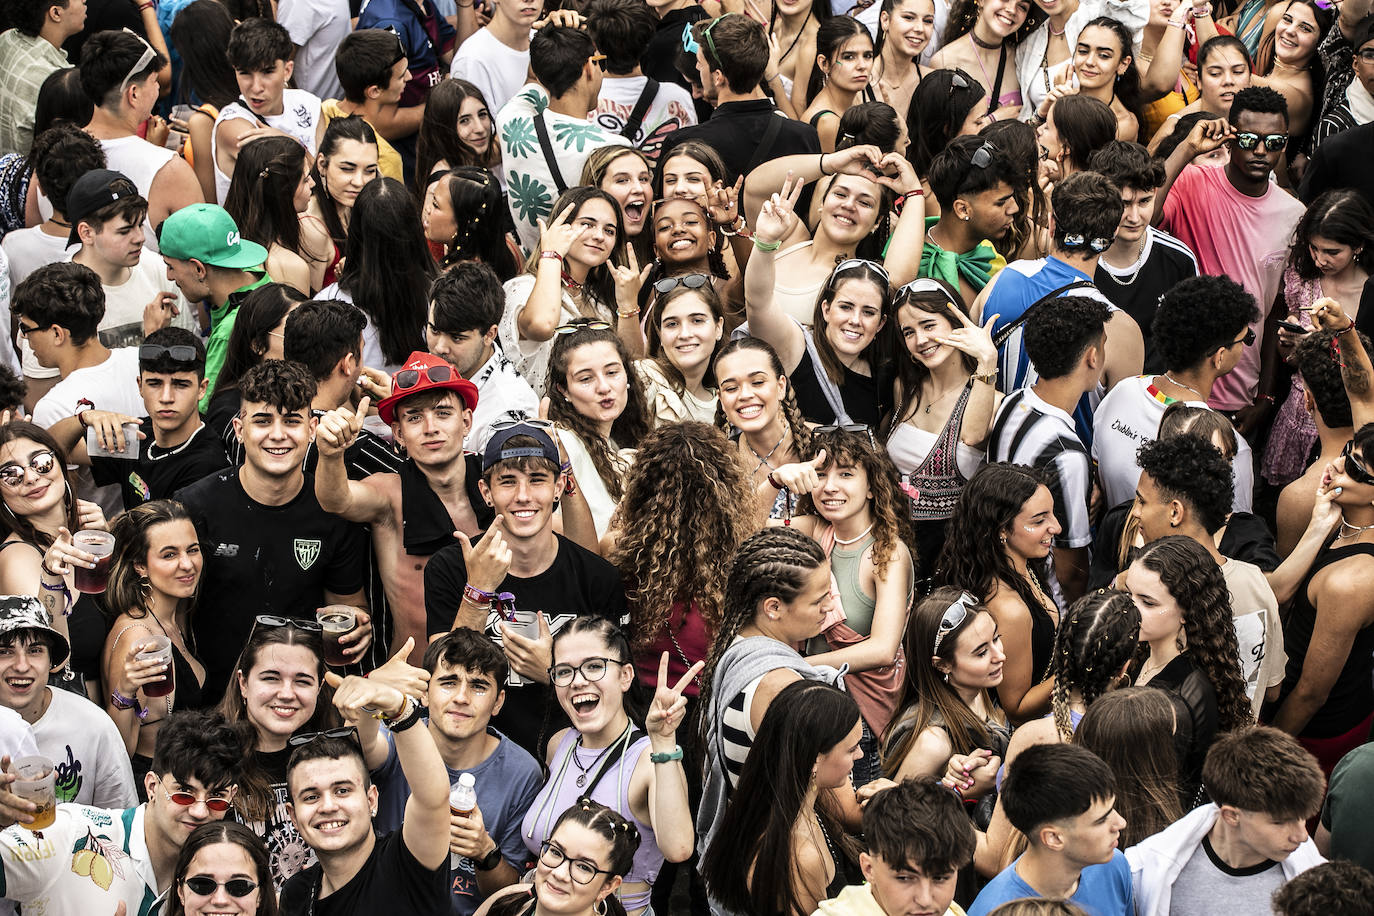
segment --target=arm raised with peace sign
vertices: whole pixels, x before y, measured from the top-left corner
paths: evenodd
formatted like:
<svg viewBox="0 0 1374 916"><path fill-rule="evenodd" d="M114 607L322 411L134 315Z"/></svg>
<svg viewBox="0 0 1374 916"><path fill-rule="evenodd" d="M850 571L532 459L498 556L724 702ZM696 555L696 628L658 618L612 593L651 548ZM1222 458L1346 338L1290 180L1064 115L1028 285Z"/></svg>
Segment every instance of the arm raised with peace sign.
<svg viewBox="0 0 1374 916"><path fill-rule="evenodd" d="M691 854L694 840L693 817L688 798L685 772L676 739L676 732L685 716L688 701L682 692L705 666L701 660L690 667L674 686L669 687L669 655L665 651L660 658L656 691L645 720L651 752L658 760L649 759L650 775L647 786L647 812L660 848L667 860L677 862L685 861ZM636 772L647 762L642 760Z"/></svg>

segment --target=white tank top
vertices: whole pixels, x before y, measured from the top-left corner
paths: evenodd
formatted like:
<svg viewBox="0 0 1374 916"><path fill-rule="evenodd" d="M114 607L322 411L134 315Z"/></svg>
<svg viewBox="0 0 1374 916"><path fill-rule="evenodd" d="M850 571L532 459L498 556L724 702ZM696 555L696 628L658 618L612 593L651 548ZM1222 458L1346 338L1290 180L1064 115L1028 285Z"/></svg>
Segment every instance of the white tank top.
<svg viewBox="0 0 1374 916"><path fill-rule="evenodd" d="M285 89L283 96L283 111L280 115L265 116L260 120L250 109L236 101L224 106L219 112L212 130L211 153L215 178L217 203L223 206L232 177L222 172L217 161L218 127L227 120L246 120L259 127L263 120L270 126L284 132L297 140L313 155L316 147L316 130L321 117L321 103L318 97L304 90L296 89Z"/></svg>
<svg viewBox="0 0 1374 916"><path fill-rule="evenodd" d="M176 154L171 150L151 143L135 135L120 138L99 141L105 153L108 168L120 172L132 181L145 200L151 200L151 187L158 173ZM149 216L145 216L144 225L145 238L144 247L158 252L157 239Z"/></svg>

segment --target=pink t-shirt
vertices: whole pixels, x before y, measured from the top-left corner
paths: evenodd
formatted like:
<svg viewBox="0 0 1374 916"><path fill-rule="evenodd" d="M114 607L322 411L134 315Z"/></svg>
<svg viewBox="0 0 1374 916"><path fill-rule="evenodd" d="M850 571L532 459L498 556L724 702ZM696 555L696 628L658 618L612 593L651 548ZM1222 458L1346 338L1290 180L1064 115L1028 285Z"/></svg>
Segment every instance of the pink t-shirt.
<svg viewBox="0 0 1374 916"><path fill-rule="evenodd" d="M1215 383L1208 404L1218 410L1235 410L1251 404L1257 389L1265 318L1277 290L1284 254L1291 243L1294 228L1305 210L1302 203L1271 183L1263 197L1250 197L1236 190L1226 178L1224 166L1205 167L1189 164L1179 176L1165 200L1163 227L1195 251L1200 270L1205 274L1232 278L1256 298L1262 317L1251 326L1257 337L1255 345L1244 348L1236 368Z"/></svg>

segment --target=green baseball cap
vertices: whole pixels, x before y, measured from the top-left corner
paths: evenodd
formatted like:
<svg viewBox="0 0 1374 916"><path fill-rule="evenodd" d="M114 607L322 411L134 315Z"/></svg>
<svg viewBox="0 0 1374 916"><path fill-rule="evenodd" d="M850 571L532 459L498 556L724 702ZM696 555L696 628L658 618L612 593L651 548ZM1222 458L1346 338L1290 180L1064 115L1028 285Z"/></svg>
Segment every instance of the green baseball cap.
<svg viewBox="0 0 1374 916"><path fill-rule="evenodd" d="M236 222L222 207L212 204L198 203L177 210L162 223L159 240L159 248L162 255L180 260L195 259L212 266L235 269L245 269L260 266L267 260L267 250L257 243L241 238Z"/></svg>

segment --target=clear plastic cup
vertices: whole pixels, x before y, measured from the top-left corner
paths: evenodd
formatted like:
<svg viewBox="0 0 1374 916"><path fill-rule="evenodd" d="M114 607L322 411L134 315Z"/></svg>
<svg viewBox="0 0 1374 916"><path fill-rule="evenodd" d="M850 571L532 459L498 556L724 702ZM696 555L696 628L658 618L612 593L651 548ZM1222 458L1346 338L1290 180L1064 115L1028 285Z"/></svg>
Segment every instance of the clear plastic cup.
<svg viewBox="0 0 1374 916"><path fill-rule="evenodd" d="M507 620L503 617L500 621L500 626L516 634L529 639L538 639L540 635L537 611L529 610L511 610L512 620ZM511 670L508 675L507 686L522 686L533 682Z"/></svg>
<svg viewBox="0 0 1374 916"><path fill-rule="evenodd" d="M339 604L318 609L316 613L316 620L320 623L323 633L324 659L328 666L343 668L351 662L344 654L344 647L340 644L339 639L356 629L356 608Z"/></svg>
<svg viewBox="0 0 1374 916"><path fill-rule="evenodd" d="M13 794L36 805L38 809L31 824L26 825L27 829L36 831L49 827L56 821L55 766L52 760L43 756L27 756L13 761L13 768L18 778L11 788Z"/></svg>
<svg viewBox="0 0 1374 916"><path fill-rule="evenodd" d="M136 659L141 662L155 660L164 664L166 668L161 678L143 685L142 690L147 698L160 698L170 695L175 689L174 669L171 639L166 636L154 636L148 638L144 644L148 646L137 654Z"/></svg>
<svg viewBox="0 0 1374 916"><path fill-rule="evenodd" d="M93 569L78 565L74 567L74 583L77 590L87 594L103 594L106 588L115 538L111 532L84 528L73 535L73 544L77 548L96 556L96 565Z"/></svg>

